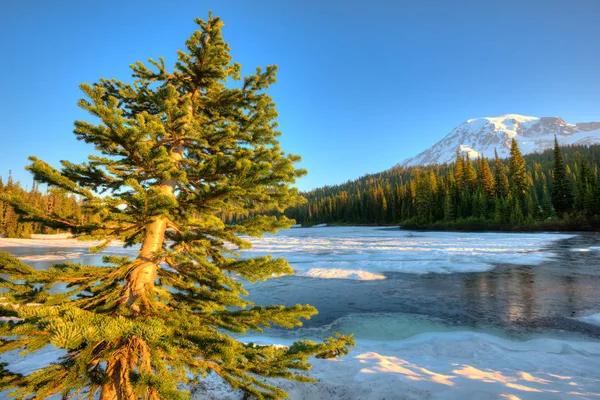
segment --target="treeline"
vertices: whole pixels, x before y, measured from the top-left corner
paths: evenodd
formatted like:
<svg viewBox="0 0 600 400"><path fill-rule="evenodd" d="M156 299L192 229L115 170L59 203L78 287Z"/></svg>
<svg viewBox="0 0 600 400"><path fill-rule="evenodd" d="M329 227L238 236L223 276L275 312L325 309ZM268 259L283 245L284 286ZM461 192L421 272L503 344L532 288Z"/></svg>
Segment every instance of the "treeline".
<svg viewBox="0 0 600 400"><path fill-rule="evenodd" d="M34 181L31 190L24 189L19 182L14 182L10 173L6 184L0 176L0 195L5 194L17 195L25 200L26 203L32 206L41 208L48 214L52 214L66 216L74 216L80 220L85 218L78 200L75 196L70 196L60 190L52 189L41 192ZM56 230L45 227L42 227L40 223L24 222L19 220L19 216L15 212L9 205L0 200L0 235L4 237L15 238L25 238L29 237L33 234L43 233L47 234L58 233Z"/></svg>
<svg viewBox="0 0 600 400"><path fill-rule="evenodd" d="M420 167L397 167L381 173L369 175L340 185L320 188L304 194L307 203L287 210L286 215L304 226L324 223L333 224L397 224L413 228L466 229L563 229L580 230L600 228L600 186L598 168L600 161L600 145L559 147L557 141L553 150L522 156L517 143L513 139L510 157L504 160L497 158L490 160L482 158L472 160L458 153L455 163Z"/></svg>

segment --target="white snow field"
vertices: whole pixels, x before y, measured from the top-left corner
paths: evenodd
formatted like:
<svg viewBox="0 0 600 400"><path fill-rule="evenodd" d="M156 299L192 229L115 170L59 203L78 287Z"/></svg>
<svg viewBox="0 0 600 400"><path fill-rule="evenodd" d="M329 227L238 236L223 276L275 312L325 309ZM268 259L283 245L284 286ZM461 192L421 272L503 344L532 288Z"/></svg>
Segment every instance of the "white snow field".
<svg viewBox="0 0 600 400"><path fill-rule="evenodd" d="M508 157L512 139L516 140L522 153L527 154L537 152L541 152L554 146L555 135L560 145L588 145L600 143L600 123L596 122L571 124L558 117L544 117L540 118L515 114L508 114L499 116L469 119L450 131L446 136L429 148L414 157L405 160L397 165L402 166L411 166L447 163L455 161L457 150L463 155L467 153L472 160L480 156L493 159L495 150L501 158Z"/></svg>
<svg viewBox="0 0 600 400"><path fill-rule="evenodd" d="M312 359L313 367L309 374L317 379L317 384L303 384L281 380L276 383L290 394L291 399L314 400L339 399L352 400L375 399L459 399L533 399L546 400L569 399L595 399L600 398L600 342L582 342L551 339L534 339L522 342L513 341L482 333L468 332L435 332L419 334L408 339L396 341L357 341L357 345L345 358L332 360ZM239 400L243 398L242 393L234 391L213 375L203 385L209 392L198 391L192 399ZM247 340L265 344L269 342L269 338L256 337Z"/></svg>
<svg viewBox="0 0 600 400"><path fill-rule="evenodd" d="M521 342L481 333L463 331L421 333L404 340L390 341L359 340L350 353L341 359L312 359L313 369L308 373L317 380L316 384L307 384L278 380L274 382L288 392L293 400L312 400L415 399L535 399L544 400L567 399L600 399L600 342L571 341L539 338ZM16 350L3 355L1 361L7 362L11 371L27 374L42 366L47 365L65 353L49 346L28 356L20 356ZM212 373L192 399L243 400L242 393L233 390ZM258 336L245 339L260 344L275 343L289 345L292 341ZM7 391L0 393L0 398L7 398Z"/></svg>
<svg viewBox="0 0 600 400"><path fill-rule="evenodd" d="M589 324L596 325L600 326L600 313L598 313L596 314L582 316L575 319L585 322Z"/></svg>

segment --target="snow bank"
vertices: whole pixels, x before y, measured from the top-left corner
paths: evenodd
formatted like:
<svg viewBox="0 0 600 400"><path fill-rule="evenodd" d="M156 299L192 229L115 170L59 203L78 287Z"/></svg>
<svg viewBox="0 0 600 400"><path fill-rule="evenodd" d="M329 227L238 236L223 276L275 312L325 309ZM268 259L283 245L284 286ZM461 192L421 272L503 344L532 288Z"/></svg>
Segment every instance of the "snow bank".
<svg viewBox="0 0 600 400"><path fill-rule="evenodd" d="M310 277L321 278L353 279L360 280L379 280L386 279L384 275L373 273L367 271L361 270L348 270L340 269L332 268L334 269L320 268L313 268L304 273L299 273L298 275Z"/></svg>
<svg viewBox="0 0 600 400"><path fill-rule="evenodd" d="M550 339L537 339L520 342L486 334L462 331L423 333L404 340L392 341L378 341L358 340L357 344L345 358L328 360L312 359L313 367L309 374L317 379L317 384L304 384L280 380L273 381L289 393L292 400L309 399L318 400L341 399L349 400L370 399L499 399L571 399L576 397L591 398L600 397L600 380L597 375L600 365L600 342L584 342ZM8 363L10 371L28 374L54 361L65 353L61 350L48 346L37 352L22 357L17 350L4 354L0 360ZM212 373L195 392L193 399L242 400L242 393L233 390ZM246 337L246 341L262 344L279 343L289 346L293 341L260 336Z"/></svg>
<svg viewBox="0 0 600 400"><path fill-rule="evenodd" d="M30 239L0 238L0 248L9 247L45 247L68 248L88 248L99 244L101 242L93 241L78 241L78 240L65 237L51 237L54 235L47 235L46 237L33 237ZM38 236L42 235L34 235Z"/></svg>
<svg viewBox="0 0 600 400"><path fill-rule="evenodd" d="M310 375L317 378L317 384L301 384L278 380L279 385L289 392L292 399L402 399L495 399L499 398L516 399L570 399L576 397L600 398L600 379L596 376L600 366L600 342L580 342L549 339L538 339L521 342L513 341L482 333L464 332L422 333L402 341L357 341L357 346L341 360L326 360L314 359ZM203 386L212 390L210 394L198 391L192 399L242 399L241 393L233 391L212 375ZM268 344L269 338L251 338L256 343Z"/></svg>
<svg viewBox="0 0 600 400"><path fill-rule="evenodd" d="M600 251L600 247L598 246L589 246L591 247L583 248L574 248L570 249L570 251L575 252L585 252Z"/></svg>
<svg viewBox="0 0 600 400"><path fill-rule="evenodd" d="M47 261L62 261L77 260L90 255L89 248L99 245L102 241L81 241L71 238L69 234L62 234L50 235L36 234L30 239L0 238L0 251L10 251L22 261L36 262ZM105 254L122 255L135 255L137 250L134 248L123 248L123 242L115 241L109 245L105 251L100 256Z"/></svg>

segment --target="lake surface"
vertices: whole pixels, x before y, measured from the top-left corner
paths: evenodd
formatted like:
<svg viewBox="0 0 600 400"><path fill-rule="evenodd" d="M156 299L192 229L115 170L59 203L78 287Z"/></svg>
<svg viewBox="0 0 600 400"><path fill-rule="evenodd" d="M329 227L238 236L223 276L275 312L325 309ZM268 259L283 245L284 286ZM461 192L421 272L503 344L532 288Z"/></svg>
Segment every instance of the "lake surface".
<svg viewBox="0 0 600 400"><path fill-rule="evenodd" d="M355 332L359 338L386 340L404 338L421 330L464 329L496 332L515 337L527 337L543 333L553 336L578 336L600 339L600 327L582 321L577 318L600 313L600 233L586 233L575 235L453 233L409 232L386 228L332 228L293 229L281 234L279 241L288 247L292 238L301 250L293 250L287 257L295 269L306 273L317 265L321 268L354 270L358 269L383 275L386 279L368 280L309 278L297 276L274 279L250 287L251 298L260 304L279 303L288 305L309 303L317 307L320 313L295 333L302 336L320 327L327 334L334 330L346 333ZM270 249L257 249L258 254L278 248L273 244ZM336 246L336 241L348 245L342 250ZM331 245L314 246L328 239ZM315 264L308 268L306 262Z"/></svg>
<svg viewBox="0 0 600 400"><path fill-rule="evenodd" d="M245 341L288 344L299 339L322 339L336 332L356 334L357 346L340 361L314 360L311 375L317 377L319 383L313 386L283 382L278 383L295 399L480 399L563 399L600 397L600 249L600 233L542 234L414 232L391 228L363 227L325 227L321 228L295 228L252 240L253 248L242 253L243 257L271 254L288 260L297 274L246 285L250 299L259 304L312 304L320 313L294 330L270 328L262 335L251 333L240 338ZM101 256L91 255L85 245L68 240L36 241L0 239L0 250L9 251L37 269L68 261L93 265L101 263ZM48 348L31 357L20 357L17 351L1 356L15 372L28 373L60 356L62 351ZM204 386L209 390L195 392L194 399L242 399L242 395L221 382L209 379ZM109 246L108 254L135 255L135 250Z"/></svg>
<svg viewBox="0 0 600 400"><path fill-rule="evenodd" d="M312 304L320 312L302 327L293 331L272 329L267 334L276 336L323 337L335 331L356 334L358 338L384 340L405 338L422 331L461 330L466 329L526 338L540 334L552 336L577 336L600 340L600 326L585 322L583 317L600 313L600 233L569 234L412 232L393 228L363 227L324 227L320 228L295 228L253 240L254 248L241 254L246 257L269 254L287 259L298 275L281 277L247 286L252 300L259 304ZM2 247L36 268L45 268L57 262L65 261L98 264L102 256L90 255L86 247L66 247L62 244L56 246ZM112 247L108 251L113 254L134 254L135 250Z"/></svg>

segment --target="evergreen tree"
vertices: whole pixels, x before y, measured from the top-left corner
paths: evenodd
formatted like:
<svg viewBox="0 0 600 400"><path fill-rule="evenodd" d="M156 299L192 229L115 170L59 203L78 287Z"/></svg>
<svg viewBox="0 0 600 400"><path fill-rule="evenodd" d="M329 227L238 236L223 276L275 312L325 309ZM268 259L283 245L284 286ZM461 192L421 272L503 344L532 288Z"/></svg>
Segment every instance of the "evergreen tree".
<svg viewBox="0 0 600 400"><path fill-rule="evenodd" d="M504 165L498 156L498 155L495 149L494 179L494 184L496 195L497 197L504 198L508 195L509 188L509 184L508 179Z"/></svg>
<svg viewBox="0 0 600 400"><path fill-rule="evenodd" d="M548 193L548 189L544 183L541 205L541 215L543 219L547 219L552 218L556 216L555 211Z"/></svg>
<svg viewBox="0 0 600 400"><path fill-rule="evenodd" d="M524 196L528 189L528 185L527 174L525 166L525 160L522 155L515 139L512 138L509 161L509 177L510 175L509 185L512 191L519 199L523 200Z"/></svg>
<svg viewBox="0 0 600 400"><path fill-rule="evenodd" d="M457 149L456 153L456 157L454 165L454 179L456 183L459 190L462 190L464 186L464 169L465 171L464 159L463 157Z"/></svg>
<svg viewBox="0 0 600 400"><path fill-rule="evenodd" d="M451 222L455 220L456 216L456 207L451 196L450 195L446 189L444 199L444 221L449 222Z"/></svg>
<svg viewBox="0 0 600 400"><path fill-rule="evenodd" d="M464 188L472 191L476 189L477 185L477 173L472 163L467 152L465 159L463 172L464 176L463 180L464 184Z"/></svg>
<svg viewBox="0 0 600 400"><path fill-rule="evenodd" d="M421 221L430 222L433 210L432 209L433 202L432 183L430 179L430 174L424 171L418 176L416 187L415 203L417 214Z"/></svg>
<svg viewBox="0 0 600 400"><path fill-rule="evenodd" d="M490 199L494 198L495 194L494 181L488 162L485 158L480 158L478 164L478 179L481 187L485 193L488 198Z"/></svg>
<svg viewBox="0 0 600 400"><path fill-rule="evenodd" d="M567 176L564 162L558 142L555 136L554 157L554 164L552 190L552 203L556 212L561 215L570 210L571 206L571 188Z"/></svg>
<svg viewBox="0 0 600 400"><path fill-rule="evenodd" d="M185 388L214 372L230 384L257 398L282 398L286 393L261 378L311 379L295 372L309 369L309 356L330 357L345 354L354 339L339 335L320 344L303 340L287 348L246 344L232 337L228 332L258 331L273 324L291 328L317 312L309 305L259 307L242 297L247 293L238 277L251 282L294 272L284 260L265 257L238 259L231 246L244 250L251 244L238 235L258 236L293 224L288 218L260 215L268 211L281 212L301 199L289 185L306 172L292 166L300 157L283 153L278 145L275 103L265 91L275 82L276 67L272 66L242 78L239 65L231 61L228 45L222 40L220 19L210 16L208 21L196 20L201 28L191 36L172 70L168 70L163 59L149 61L152 69L140 62L132 65L134 84L102 79L97 84L80 86L87 97L78 104L98 119L99 123L75 122L76 138L92 144L103 154L78 165L65 161L60 171L33 157L29 169L37 180L78 196L92 216L85 222L65 204L54 204L51 213L27 203L22 197L5 193L1 196L29 221L41 222L52 228L70 229L78 238L103 240L94 250L100 251L113 240L122 240L126 246L141 245L137 258L105 256L110 266L59 265L44 271L34 270L6 253L0 253L0 287L9 290L3 296L21 322L0 325L0 352L21 348L31 352L49 344L65 349L67 354L57 362L26 376L12 376L8 384L17 399L44 398L57 395L63 398L138 399L180 399L190 397ZM231 213L248 217L238 224L225 224L219 214ZM58 284L68 284L66 293L55 293L49 289Z"/></svg>

